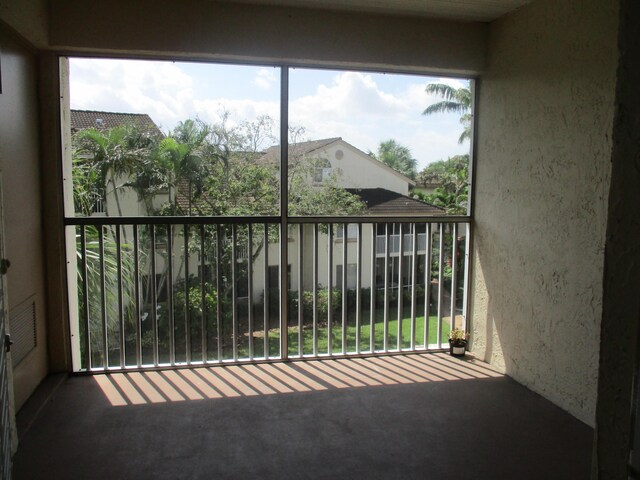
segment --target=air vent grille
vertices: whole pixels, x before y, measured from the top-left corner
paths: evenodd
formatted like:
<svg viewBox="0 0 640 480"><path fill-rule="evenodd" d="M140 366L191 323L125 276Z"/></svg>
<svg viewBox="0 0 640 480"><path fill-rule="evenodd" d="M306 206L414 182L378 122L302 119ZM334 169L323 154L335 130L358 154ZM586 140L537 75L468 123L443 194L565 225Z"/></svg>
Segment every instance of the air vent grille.
<svg viewBox="0 0 640 480"><path fill-rule="evenodd" d="M10 325L10 331L13 344L11 348L11 357L14 368L37 346L36 323L36 314L35 295L9 311Z"/></svg>

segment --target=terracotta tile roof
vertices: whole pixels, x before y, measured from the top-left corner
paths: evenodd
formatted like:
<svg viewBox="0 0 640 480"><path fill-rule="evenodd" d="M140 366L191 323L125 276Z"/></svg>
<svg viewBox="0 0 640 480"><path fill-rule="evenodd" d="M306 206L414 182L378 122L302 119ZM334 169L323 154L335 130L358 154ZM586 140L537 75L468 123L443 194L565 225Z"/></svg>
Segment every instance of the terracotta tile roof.
<svg viewBox="0 0 640 480"><path fill-rule="evenodd" d="M86 110L77 110L71 109L71 131L74 133L80 130L91 128L95 128L99 130L108 129L125 125L136 125L155 133L160 136L164 136L159 128L147 114L122 113Z"/></svg>
<svg viewBox="0 0 640 480"><path fill-rule="evenodd" d="M354 189L346 188L348 192L358 196L367 206L367 213L372 214L390 216L402 214L407 215L441 215L445 213L444 209L399 193L381 188L374 188Z"/></svg>

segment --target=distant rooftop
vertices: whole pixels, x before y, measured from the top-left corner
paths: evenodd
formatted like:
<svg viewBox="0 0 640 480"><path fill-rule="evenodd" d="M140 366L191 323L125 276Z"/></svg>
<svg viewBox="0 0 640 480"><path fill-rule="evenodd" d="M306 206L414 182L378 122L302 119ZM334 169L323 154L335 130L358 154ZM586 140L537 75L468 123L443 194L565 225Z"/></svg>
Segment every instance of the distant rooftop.
<svg viewBox="0 0 640 480"><path fill-rule="evenodd" d="M299 156L306 155L314 151L319 150L337 141L342 140L340 137L335 137L331 138L301 142L289 145L289 156ZM280 158L280 145L275 145L266 149L262 158L262 161L269 162L279 162Z"/></svg>
<svg viewBox="0 0 640 480"><path fill-rule="evenodd" d="M161 131L148 114L123 113L86 110L77 110L71 109L71 129L74 133L80 130L91 128L102 130L110 129L115 127L127 125L135 125L143 128L146 130L162 135Z"/></svg>
<svg viewBox="0 0 640 480"><path fill-rule="evenodd" d="M399 193L381 188L365 188L361 189L347 188L348 192L358 196L367 205L367 214L391 216L403 214L408 215L441 215L446 212L443 208L424 202Z"/></svg>

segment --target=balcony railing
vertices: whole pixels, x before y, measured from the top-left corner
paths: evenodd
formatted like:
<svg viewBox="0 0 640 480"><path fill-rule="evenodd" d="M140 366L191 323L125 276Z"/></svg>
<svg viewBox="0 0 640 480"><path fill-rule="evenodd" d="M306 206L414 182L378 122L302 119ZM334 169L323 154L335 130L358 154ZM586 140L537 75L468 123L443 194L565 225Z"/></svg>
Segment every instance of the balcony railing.
<svg viewBox="0 0 640 480"><path fill-rule="evenodd" d="M389 251L390 255L395 256L399 254L400 250L400 234L393 234L389 236L390 242L390 246ZM412 255L413 247L413 240L414 238L412 234L403 234L403 255ZM377 235L376 240L376 252L380 257L385 255L386 235ZM417 254L424 254L426 250L426 243L427 237L425 233L419 233L417 236Z"/></svg>
<svg viewBox="0 0 640 480"><path fill-rule="evenodd" d="M76 256L70 263L71 292L72 332L75 371L110 370L315 357L361 355L402 351L420 351L444 348L451 326L464 327L466 318L468 255L468 223L446 219L398 224L348 220L358 227L349 229L347 223L290 219L287 236L287 262L281 262L281 225L278 218L126 217L116 218L92 217L67 220L69 230L76 238ZM347 233L347 241L334 242L339 230Z"/></svg>

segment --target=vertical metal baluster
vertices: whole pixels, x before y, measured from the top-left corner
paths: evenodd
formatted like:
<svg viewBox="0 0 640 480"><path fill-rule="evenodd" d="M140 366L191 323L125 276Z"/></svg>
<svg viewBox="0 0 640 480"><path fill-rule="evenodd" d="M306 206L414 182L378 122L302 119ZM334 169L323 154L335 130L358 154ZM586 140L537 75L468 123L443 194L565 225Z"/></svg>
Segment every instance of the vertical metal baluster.
<svg viewBox="0 0 640 480"><path fill-rule="evenodd" d="M205 227L203 223L200 227L200 248L201 270L200 281L201 279L201 339L202 359L203 363L206 363L208 359L207 325L206 290L205 273L206 269L205 254Z"/></svg>
<svg viewBox="0 0 640 480"><path fill-rule="evenodd" d="M458 251L457 244L457 223L451 224L452 232L452 274L451 278L450 311L450 315L451 321L450 328L451 330L455 328L456 307L457 287L457 262L456 260Z"/></svg>
<svg viewBox="0 0 640 480"><path fill-rule="evenodd" d="M151 285L151 316L153 344L153 360L154 366L158 366L159 360L158 330L157 313L157 300L156 263L156 238L155 225L150 225L151 231L150 239L151 247L151 273L150 277Z"/></svg>
<svg viewBox="0 0 640 480"><path fill-rule="evenodd" d="M332 296L333 286L333 225L328 223L328 295L327 306L328 310L327 315L327 341L328 354L332 356L333 344L332 332L333 308Z"/></svg>
<svg viewBox="0 0 640 480"><path fill-rule="evenodd" d="M411 265L412 269L411 276L411 330L410 349L415 351L416 321L417 299L417 250L418 238L417 229L418 225L415 223L412 224L413 233L412 238L412 247Z"/></svg>
<svg viewBox="0 0 640 480"><path fill-rule="evenodd" d="M101 313L103 342L103 359L104 363L103 367L106 371L109 365L107 326L106 299L105 270L105 261L104 257L105 253L104 246L104 225L98 225L99 253L100 260L99 264L100 271Z"/></svg>
<svg viewBox="0 0 640 480"><path fill-rule="evenodd" d="M303 224L299 223L298 226L298 354L301 358L303 355L303 345L304 341L303 328L303 255Z"/></svg>
<svg viewBox="0 0 640 480"><path fill-rule="evenodd" d="M384 311L383 340L383 349L386 353L388 350L389 307L389 270L390 248L390 241L389 224L385 222L385 247L384 270Z"/></svg>
<svg viewBox="0 0 640 480"><path fill-rule="evenodd" d="M139 250L139 229L138 225L133 225L134 258L135 282L134 295L135 293L136 323L136 354L137 366L141 368L142 362L142 347L141 332L142 328L140 310L141 310L140 287Z"/></svg>
<svg viewBox="0 0 640 480"><path fill-rule="evenodd" d="M403 223L399 224L398 271L398 282L397 305L397 318L398 322L397 329L397 348L400 352L402 349L402 336L403 314L403 304L404 294L403 273L404 247L404 232Z"/></svg>
<svg viewBox="0 0 640 480"><path fill-rule="evenodd" d="M191 332L190 313L189 290L189 245L188 247L189 239L189 225L185 224L183 227L184 239L184 244L185 288L185 315L184 313L185 321L185 339L186 359L186 363L190 364L192 360L191 355Z"/></svg>
<svg viewBox="0 0 640 480"><path fill-rule="evenodd" d="M173 229L171 224L167 224L167 286L167 302L169 325L169 338L170 360L171 366L175 365L176 357L175 352L176 348L175 341L175 321L173 301Z"/></svg>
<svg viewBox="0 0 640 480"><path fill-rule="evenodd" d="M222 238L221 225L217 223L216 228L216 281L217 303L216 315L217 319L216 324L217 348L217 358L220 363L223 359L222 339L222 316L223 318L222 305L223 300L222 295L222 269L221 265L222 245Z"/></svg>
<svg viewBox="0 0 640 480"><path fill-rule="evenodd" d="M371 271L370 294L370 349L371 353L375 352L375 309L377 289L376 280L377 252L377 224L372 224L372 225L371 260Z"/></svg>
<svg viewBox="0 0 640 480"><path fill-rule="evenodd" d="M238 341L238 333L237 294L236 262L236 254L237 232L236 225L232 223L231 228L232 232L231 255L231 273L232 295L232 339L233 343L232 348L233 356L233 360L237 362L238 356L238 351L237 347Z"/></svg>
<svg viewBox="0 0 640 480"><path fill-rule="evenodd" d="M268 252L269 246L269 228L268 224L264 224L264 253L265 251L264 260L264 299L263 303L264 308L263 329L263 338L264 358L269 359L269 322L269 271L268 273L269 265L269 256Z"/></svg>
<svg viewBox="0 0 640 480"><path fill-rule="evenodd" d="M253 306L253 272L252 259L253 237L253 231L252 224L248 224L247 256L248 303L248 307L247 311L248 317L248 333L249 337L248 339L249 357L252 361L254 357L254 329Z"/></svg>
<svg viewBox="0 0 640 480"><path fill-rule="evenodd" d="M424 320L424 349L427 350L429 346L429 340L428 335L430 323L430 304L429 300L432 292L431 285L431 274L432 252L433 243L432 238L432 224L427 222L425 230L426 237L425 238L425 279Z"/></svg>
<svg viewBox="0 0 640 480"><path fill-rule="evenodd" d="M443 278L444 244L444 224L439 222L439 261L438 284L438 305L437 309L438 313L437 326L437 340L438 348L440 348L442 341L442 318L443 314L442 310L444 285Z"/></svg>
<svg viewBox="0 0 640 480"><path fill-rule="evenodd" d="M280 274L279 278L280 290L279 300L280 308L280 358L285 361L288 357L288 297L289 293L288 244L288 218L289 214L288 163L289 148L288 144L289 130L288 114L289 110L289 68L284 66L280 68L281 77L280 92L280 142L281 146L280 153L280 171L281 177L280 188L280 242L279 246L280 258Z"/></svg>
<svg viewBox="0 0 640 480"><path fill-rule="evenodd" d="M343 240L342 263L342 333L341 337L342 347L342 355L346 354L347 350L347 277L347 257L348 225L346 223L342 225L343 231Z"/></svg>
<svg viewBox="0 0 640 480"><path fill-rule="evenodd" d="M122 277L123 273L122 264L121 239L121 227L116 224L116 246L117 266L118 300L117 302L118 306L119 326L120 330L119 340L120 348L120 368L125 368L125 341L124 322L123 287L123 281Z"/></svg>
<svg viewBox="0 0 640 480"><path fill-rule="evenodd" d="M362 260L362 223L357 223L357 250L356 254L357 258L356 269L356 338L356 353L360 354L361 350L360 341L361 343L361 317L362 313L361 296L361 278L362 270L361 266Z"/></svg>
<svg viewBox="0 0 640 480"><path fill-rule="evenodd" d="M82 260L81 264L83 283L83 290L84 316L85 336L84 340L85 346L85 365L87 370L91 370L91 337L89 317L89 298L88 293L89 289L88 280L88 270L86 254L87 254L86 243L86 227L81 225L81 244Z"/></svg>
<svg viewBox="0 0 640 480"><path fill-rule="evenodd" d="M318 240L318 224L316 223L313 227L313 356L317 358L318 354L318 287L318 247L319 249Z"/></svg>

